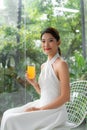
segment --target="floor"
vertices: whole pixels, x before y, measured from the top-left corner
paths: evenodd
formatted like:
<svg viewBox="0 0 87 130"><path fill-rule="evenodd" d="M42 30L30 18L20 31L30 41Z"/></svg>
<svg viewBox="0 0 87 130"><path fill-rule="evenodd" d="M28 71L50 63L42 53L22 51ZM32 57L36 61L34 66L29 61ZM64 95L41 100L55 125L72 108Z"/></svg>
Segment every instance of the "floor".
<svg viewBox="0 0 87 130"><path fill-rule="evenodd" d="M79 126L79 127L71 129L72 130L87 130L87 123L84 123ZM68 129L67 128L67 130L68 130Z"/></svg>
<svg viewBox="0 0 87 130"><path fill-rule="evenodd" d="M87 130L87 123L84 122L84 123L79 126L79 127L71 129L72 130Z"/></svg>

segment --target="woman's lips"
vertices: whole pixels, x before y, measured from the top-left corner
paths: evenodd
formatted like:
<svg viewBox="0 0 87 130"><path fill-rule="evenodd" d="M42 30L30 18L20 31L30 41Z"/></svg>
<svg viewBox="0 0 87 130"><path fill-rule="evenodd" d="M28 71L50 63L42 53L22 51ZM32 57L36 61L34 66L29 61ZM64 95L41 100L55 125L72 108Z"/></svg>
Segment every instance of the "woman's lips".
<svg viewBox="0 0 87 130"><path fill-rule="evenodd" d="M52 49L50 48L45 48L46 51L47 49L47 51Z"/></svg>

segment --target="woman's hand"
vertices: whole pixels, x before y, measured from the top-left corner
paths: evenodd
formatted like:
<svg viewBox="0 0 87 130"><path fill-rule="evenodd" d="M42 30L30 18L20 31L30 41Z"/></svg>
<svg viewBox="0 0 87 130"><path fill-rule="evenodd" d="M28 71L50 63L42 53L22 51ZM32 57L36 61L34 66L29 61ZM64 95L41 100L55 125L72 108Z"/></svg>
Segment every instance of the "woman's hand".
<svg viewBox="0 0 87 130"><path fill-rule="evenodd" d="M40 110L40 108L32 107L28 108L25 110L25 112L36 111Z"/></svg>
<svg viewBox="0 0 87 130"><path fill-rule="evenodd" d="M27 72L25 75L25 78L28 82L29 83L32 85L34 85L36 81L34 77L34 79L29 79Z"/></svg>
<svg viewBox="0 0 87 130"><path fill-rule="evenodd" d="M40 94L40 88L38 83L34 77L34 79L30 79L28 78L28 74L26 72L25 77L25 78L28 82L29 83L34 87L38 94Z"/></svg>

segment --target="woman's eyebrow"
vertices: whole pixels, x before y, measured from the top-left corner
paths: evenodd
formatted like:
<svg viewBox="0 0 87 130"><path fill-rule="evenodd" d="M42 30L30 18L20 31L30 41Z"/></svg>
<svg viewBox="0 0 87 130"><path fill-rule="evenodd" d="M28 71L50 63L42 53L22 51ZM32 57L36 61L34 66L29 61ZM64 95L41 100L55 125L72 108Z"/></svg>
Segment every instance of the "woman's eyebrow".
<svg viewBox="0 0 87 130"><path fill-rule="evenodd" d="M44 38L40 40L45 40L56 39L54 38L50 38L46 39Z"/></svg>

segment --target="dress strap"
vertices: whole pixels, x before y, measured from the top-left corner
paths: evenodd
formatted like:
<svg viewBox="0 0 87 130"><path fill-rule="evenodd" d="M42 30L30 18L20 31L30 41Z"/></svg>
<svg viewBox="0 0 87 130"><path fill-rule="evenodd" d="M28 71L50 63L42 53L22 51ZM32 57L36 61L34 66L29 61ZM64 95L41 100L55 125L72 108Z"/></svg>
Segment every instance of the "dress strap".
<svg viewBox="0 0 87 130"><path fill-rule="evenodd" d="M56 55L50 60L47 61L51 64L53 64L55 62L58 57L60 57L58 53L56 53Z"/></svg>
<svg viewBox="0 0 87 130"><path fill-rule="evenodd" d="M45 65L45 79L49 76L47 75L51 73L51 68L52 70L51 66L56 60L59 56L60 57L58 53L56 53L56 55L50 60L48 59Z"/></svg>

